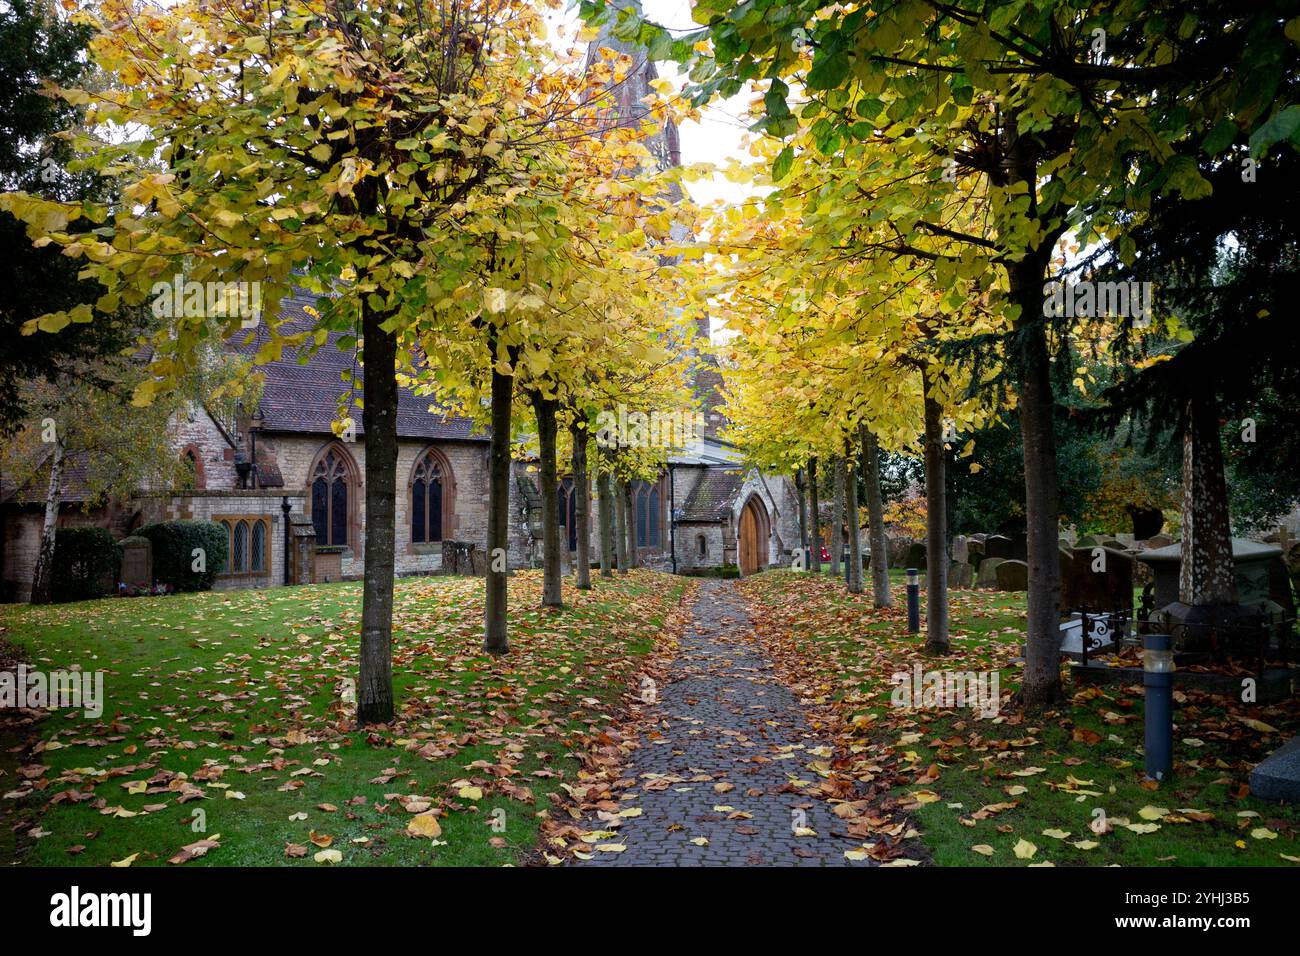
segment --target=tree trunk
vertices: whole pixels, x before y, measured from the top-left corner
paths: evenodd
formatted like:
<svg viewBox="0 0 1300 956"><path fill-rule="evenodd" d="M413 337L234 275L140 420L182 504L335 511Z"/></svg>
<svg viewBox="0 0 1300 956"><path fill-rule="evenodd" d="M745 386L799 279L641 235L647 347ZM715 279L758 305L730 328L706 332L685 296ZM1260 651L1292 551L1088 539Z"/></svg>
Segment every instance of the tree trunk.
<svg viewBox="0 0 1300 956"><path fill-rule="evenodd" d="M542 606L557 608L562 607L562 572L560 534L558 521L557 434L556 414L558 401L544 397L540 391L534 390L530 394L538 429L539 451L539 480L542 505L543 545L543 583Z"/></svg>
<svg viewBox="0 0 1300 956"><path fill-rule="evenodd" d="M1179 582L1179 601L1190 606L1206 606L1237 603L1238 597L1232 551L1230 517L1219 427L1217 401L1213 392L1207 390L1188 400L1183 445L1182 551Z"/></svg>
<svg viewBox="0 0 1300 956"><path fill-rule="evenodd" d="M615 517L617 569L622 575L629 572L629 565L627 528L628 524L627 515L627 501L622 480L616 479L612 482L613 486L614 512Z"/></svg>
<svg viewBox="0 0 1300 956"><path fill-rule="evenodd" d="M356 693L358 722L361 726L390 721L394 713L391 655L393 595L394 591L398 389L396 377L397 335L380 327L389 315L363 304L362 318L364 377L363 381L365 457L364 574L359 685Z"/></svg>
<svg viewBox="0 0 1300 956"><path fill-rule="evenodd" d="M811 541L810 567L813 573L821 574L821 558L820 509L817 469L817 459L814 457L809 460L808 471L810 524L809 528Z"/></svg>
<svg viewBox="0 0 1300 956"><path fill-rule="evenodd" d="M878 441L870 430L863 425L860 429L869 523L868 529L874 605L877 609L893 607L888 571L889 565L888 546L884 529L883 504L880 486L880 461Z"/></svg>
<svg viewBox="0 0 1300 956"><path fill-rule="evenodd" d="M802 468L795 472L795 485L798 497L798 517L801 553L799 559L801 567L808 567L804 562L809 543L804 472Z"/></svg>
<svg viewBox="0 0 1300 956"><path fill-rule="evenodd" d="M572 473L574 485L574 517L576 541L576 588L591 589L590 566L590 489L588 481L587 462L589 433L584 420L576 419L571 427L572 449Z"/></svg>
<svg viewBox="0 0 1300 956"><path fill-rule="evenodd" d="M599 511L599 523L601 558L601 576L607 578L613 577L612 569L614 560L614 539L616 520L615 516L616 504L610 476L607 471L600 471L597 477L600 506Z"/></svg>
<svg viewBox="0 0 1300 956"><path fill-rule="evenodd" d="M633 489L635 484L630 481L624 484L623 495L623 501L626 517L625 521L627 536L628 569L639 567L637 548L636 526L637 521Z"/></svg>
<svg viewBox="0 0 1300 956"><path fill-rule="evenodd" d="M1031 712L1054 704L1061 698L1059 604L1060 592L1059 523L1059 500L1053 394L1046 333L1042 320L1042 285L1046 264L1039 254L1032 254L1009 268L1012 299L1021 305L1021 345L1017 359L1019 382L1018 408L1022 433L1026 499L1028 573L1026 654L1020 701Z"/></svg>
<svg viewBox="0 0 1300 956"><path fill-rule="evenodd" d="M64 470L65 450L64 438L56 434L50 462L50 471L36 563L34 569L30 600L32 604L49 604L52 599L53 562L55 551L55 542L60 505L60 492Z"/></svg>
<svg viewBox="0 0 1300 956"><path fill-rule="evenodd" d="M945 464L942 406L931 396L928 378L923 372L924 406L924 458L927 516L927 597L926 618L927 632L926 653L934 655L944 655L950 652L947 583L949 561L946 534Z"/></svg>
<svg viewBox="0 0 1300 956"><path fill-rule="evenodd" d="M857 470L855 464L855 456L850 453L849 444L846 440L845 473L845 488L849 553L848 559L850 563L847 588L850 593L859 594L863 592L861 543L858 518Z"/></svg>
<svg viewBox="0 0 1300 956"><path fill-rule="evenodd" d="M493 347L493 363L491 383L491 429L489 459L488 548L488 567L485 598L484 651L501 656L509 652L507 629L508 541L510 514L509 503L511 458L511 417L514 377L500 373L495 365L496 355Z"/></svg>
<svg viewBox="0 0 1300 956"><path fill-rule="evenodd" d="M841 573L841 554L844 543L845 465L843 458L838 457L833 460L834 492L830 552L831 574L838 579Z"/></svg>

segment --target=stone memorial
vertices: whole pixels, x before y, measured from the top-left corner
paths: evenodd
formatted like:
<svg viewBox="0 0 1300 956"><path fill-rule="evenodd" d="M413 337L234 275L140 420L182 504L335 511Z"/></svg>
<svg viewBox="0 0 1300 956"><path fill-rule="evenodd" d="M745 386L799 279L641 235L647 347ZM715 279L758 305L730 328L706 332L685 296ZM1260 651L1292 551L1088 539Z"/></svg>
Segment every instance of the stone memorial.
<svg viewBox="0 0 1300 956"><path fill-rule="evenodd" d="M120 543L122 557L119 581L129 587L149 588L153 584L152 571L152 545L148 538L134 535L123 539Z"/></svg>
<svg viewBox="0 0 1300 956"><path fill-rule="evenodd" d="M996 569L1004 560L999 558L987 557L979 563L976 581L976 588L997 588L997 583Z"/></svg>
<svg viewBox="0 0 1300 956"><path fill-rule="evenodd" d="M1134 559L1126 553L1112 548L1097 546L1090 548L1076 548L1067 553L1068 561L1063 561L1062 574L1061 607L1062 613L1070 613L1086 607L1090 612L1114 612L1131 613L1133 609Z"/></svg>
<svg viewBox="0 0 1300 956"><path fill-rule="evenodd" d="M1028 566L1023 560L1002 560L996 567L995 574L997 589L1003 591L1021 592L1028 590Z"/></svg>
<svg viewBox="0 0 1300 956"><path fill-rule="evenodd" d="M971 587L974 579L972 566L966 562L953 562L950 566L947 586L951 589L966 589Z"/></svg>

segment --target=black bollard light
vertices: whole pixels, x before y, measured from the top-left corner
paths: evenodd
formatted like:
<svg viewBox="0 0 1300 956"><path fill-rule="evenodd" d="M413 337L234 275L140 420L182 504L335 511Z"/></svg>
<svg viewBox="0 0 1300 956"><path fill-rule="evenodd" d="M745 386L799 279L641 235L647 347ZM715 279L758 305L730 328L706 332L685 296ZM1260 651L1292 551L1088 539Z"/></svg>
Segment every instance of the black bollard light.
<svg viewBox="0 0 1300 956"><path fill-rule="evenodd" d="M1172 769L1172 696L1174 664L1170 634L1147 634L1144 640L1144 644L1145 736L1146 774L1150 778L1160 782Z"/></svg>
<svg viewBox="0 0 1300 956"><path fill-rule="evenodd" d="M919 570L915 568L908 568L906 572L906 584L908 608L908 633L918 633L920 629L920 618L919 595L920 591Z"/></svg>

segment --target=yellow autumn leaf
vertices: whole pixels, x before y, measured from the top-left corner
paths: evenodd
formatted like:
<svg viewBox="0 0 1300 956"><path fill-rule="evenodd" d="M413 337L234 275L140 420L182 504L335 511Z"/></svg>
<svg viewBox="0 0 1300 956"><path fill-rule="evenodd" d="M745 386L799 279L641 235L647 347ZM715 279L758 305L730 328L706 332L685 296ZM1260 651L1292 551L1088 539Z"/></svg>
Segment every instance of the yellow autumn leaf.
<svg viewBox="0 0 1300 956"><path fill-rule="evenodd" d="M1020 859L1031 859L1036 853L1038 848L1033 843L1021 838L1013 848L1014 855Z"/></svg>
<svg viewBox="0 0 1300 956"><path fill-rule="evenodd" d="M428 812L420 813L410 818L406 827L406 832L413 837L437 838L443 832L434 812Z"/></svg>

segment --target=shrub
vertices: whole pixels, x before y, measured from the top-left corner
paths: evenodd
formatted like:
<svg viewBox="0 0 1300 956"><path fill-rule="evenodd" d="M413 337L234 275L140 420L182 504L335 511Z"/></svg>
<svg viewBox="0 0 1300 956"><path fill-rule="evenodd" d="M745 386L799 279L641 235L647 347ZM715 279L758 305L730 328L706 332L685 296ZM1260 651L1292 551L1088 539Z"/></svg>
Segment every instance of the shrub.
<svg viewBox="0 0 1300 956"><path fill-rule="evenodd" d="M198 521L169 521L146 526L135 533L151 540L154 581L170 585L177 591L209 590L226 562L228 545L226 528L216 522ZM204 570L200 572L193 571L194 549L202 549L204 553Z"/></svg>
<svg viewBox="0 0 1300 956"><path fill-rule="evenodd" d="M52 599L61 602L85 600L101 597L114 592L122 551L107 529L96 527L71 527L56 529L52 574Z"/></svg>

